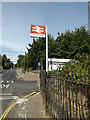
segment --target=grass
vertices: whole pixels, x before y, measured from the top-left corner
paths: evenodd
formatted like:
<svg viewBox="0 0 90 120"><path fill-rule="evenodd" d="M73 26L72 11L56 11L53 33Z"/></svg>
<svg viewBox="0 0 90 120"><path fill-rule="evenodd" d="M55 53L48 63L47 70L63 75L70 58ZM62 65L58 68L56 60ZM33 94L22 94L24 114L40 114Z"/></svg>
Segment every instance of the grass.
<svg viewBox="0 0 90 120"><path fill-rule="evenodd" d="M40 73L40 70L29 70L29 72Z"/></svg>
<svg viewBox="0 0 90 120"><path fill-rule="evenodd" d="M26 68L28 69L22 69L25 71L29 72L40 73L40 70L33 70L30 68Z"/></svg>

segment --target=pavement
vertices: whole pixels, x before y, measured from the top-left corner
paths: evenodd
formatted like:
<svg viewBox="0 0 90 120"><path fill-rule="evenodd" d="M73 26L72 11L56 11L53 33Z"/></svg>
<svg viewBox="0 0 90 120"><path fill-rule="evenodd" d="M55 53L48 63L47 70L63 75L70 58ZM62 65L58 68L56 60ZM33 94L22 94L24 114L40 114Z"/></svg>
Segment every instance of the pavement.
<svg viewBox="0 0 90 120"><path fill-rule="evenodd" d="M17 73L19 78L23 79L25 81L37 81L38 83L39 91L40 89L40 82L39 73L28 72L24 73L23 73L21 69L17 69Z"/></svg>
<svg viewBox="0 0 90 120"><path fill-rule="evenodd" d="M40 93L41 92L37 92L37 93L29 97L27 97L29 98L25 100L27 101L25 101L20 104L19 105L19 106L16 111L18 111L14 114L16 114L17 117L17 115L21 118L50 118L50 116L46 114L45 110L44 107L45 109L42 97ZM40 84L39 75L36 73L30 73L32 72L26 73L21 73L23 72L19 69L17 69L17 73L18 77L22 79L22 77L24 81L37 81L39 89L40 91Z"/></svg>

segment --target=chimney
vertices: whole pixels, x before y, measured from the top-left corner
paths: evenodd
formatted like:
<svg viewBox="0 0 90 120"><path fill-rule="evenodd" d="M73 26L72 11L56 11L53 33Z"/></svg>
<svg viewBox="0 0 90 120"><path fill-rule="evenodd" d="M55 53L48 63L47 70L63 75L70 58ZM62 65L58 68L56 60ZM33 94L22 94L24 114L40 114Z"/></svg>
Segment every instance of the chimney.
<svg viewBox="0 0 90 120"><path fill-rule="evenodd" d="M90 36L90 0L88 3L88 30Z"/></svg>

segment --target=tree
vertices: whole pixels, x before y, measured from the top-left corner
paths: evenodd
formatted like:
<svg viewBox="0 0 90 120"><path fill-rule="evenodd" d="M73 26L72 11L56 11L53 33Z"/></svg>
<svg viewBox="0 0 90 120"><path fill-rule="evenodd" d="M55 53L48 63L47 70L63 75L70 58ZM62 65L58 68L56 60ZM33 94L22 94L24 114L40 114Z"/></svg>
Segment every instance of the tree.
<svg viewBox="0 0 90 120"><path fill-rule="evenodd" d="M0 67L2 67L2 55L0 53Z"/></svg>
<svg viewBox="0 0 90 120"><path fill-rule="evenodd" d="M26 59L26 64L27 68L30 67L33 69L36 69L38 65L38 61L39 63L41 58L42 59L45 60L46 56L46 39L44 38L40 38L36 40L34 39L33 38L33 43L32 44L28 44L29 46L30 47L26 49L28 49L28 53L27 53L26 57L27 61ZM52 36L50 35L48 35L48 39L49 43L48 41L49 45L49 52L50 54L51 46L52 45L50 45L53 40L54 40Z"/></svg>
<svg viewBox="0 0 90 120"><path fill-rule="evenodd" d="M5 53L2 57L2 65L3 69L11 69L9 68L13 67L13 63L10 61L11 60L7 58L6 54Z"/></svg>
<svg viewBox="0 0 90 120"><path fill-rule="evenodd" d="M80 57L77 56L82 56L83 52L85 56L89 54L90 48L89 42L90 38L90 36L85 28L85 26L83 26L79 28L75 28L75 31L70 32L69 30L64 33L61 33L60 35L59 31L57 37L54 41L54 38L50 35L48 35L48 52L49 58L56 58L73 59L80 60ZM32 44L28 44L28 48L27 49L28 51L26 55L25 56L21 56L21 58L19 55L19 58L17 62L18 62L18 66L20 67L25 65L27 69L28 68L36 69L37 67L39 61L40 63L40 59L44 59L45 61L46 57L46 39L44 38L41 38L37 39L33 39L33 43ZM25 64L24 62L25 60Z"/></svg>
<svg viewBox="0 0 90 120"><path fill-rule="evenodd" d="M25 63L25 56L23 55L18 55L17 66L18 67L24 67Z"/></svg>

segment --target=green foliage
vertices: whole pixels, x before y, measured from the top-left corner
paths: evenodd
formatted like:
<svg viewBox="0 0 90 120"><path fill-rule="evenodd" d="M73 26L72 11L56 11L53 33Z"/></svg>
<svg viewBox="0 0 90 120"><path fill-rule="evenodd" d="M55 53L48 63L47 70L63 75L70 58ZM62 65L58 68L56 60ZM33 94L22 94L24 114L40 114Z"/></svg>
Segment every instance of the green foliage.
<svg viewBox="0 0 90 120"><path fill-rule="evenodd" d="M58 49L56 53L58 57L63 58L68 58L72 59L73 57L75 60L75 56L79 53L80 54L84 53L88 53L89 55L90 45L89 47L90 42L89 44L90 36L89 37L88 33L85 28L86 27L83 27L79 28L75 29L75 30L74 32L66 31L66 33L64 34L58 35L57 39L56 37L56 43L55 41L56 47L56 49L54 51L57 49ZM59 57L58 55L59 53Z"/></svg>
<svg viewBox="0 0 90 120"><path fill-rule="evenodd" d="M6 54L5 53L2 57L2 65L3 69L11 69L9 68L13 67L13 63L10 61L11 60L7 58Z"/></svg>
<svg viewBox="0 0 90 120"><path fill-rule="evenodd" d="M65 33L61 33L60 35L59 31L57 37L54 41L54 38L50 35L48 35L48 52L49 58L59 58L63 59L61 58L68 59L74 59L78 61L80 61L75 64L75 65L73 64L72 63L71 68L69 68L70 66L71 65L67 65L66 68L71 70L68 71L73 71L74 68L75 70L77 65L78 66L79 64L82 66L79 66L80 68L85 69L87 68L88 61L87 61L90 49L90 45L89 40L90 40L90 36L87 31L85 27L86 26L83 26L79 28L75 28L75 31L69 32L71 31L66 31ZM40 62L40 59L44 59L45 61L46 56L46 39L44 38L40 38L38 39L33 39L33 43L32 44L28 44L28 49L27 47L28 51L27 54L25 56L21 56L21 58L19 55L17 63L18 67L24 67L24 65L26 70L28 68L37 69L38 65L38 62ZM80 70L78 67L77 70L75 71L80 71ZM44 63L44 68L45 66L45 62Z"/></svg>
<svg viewBox="0 0 90 120"><path fill-rule="evenodd" d="M0 67L2 67L2 55L0 53Z"/></svg>
<svg viewBox="0 0 90 120"><path fill-rule="evenodd" d="M86 82L84 81L89 82L90 82L89 70L90 66L89 63L90 55L85 54L83 53L81 57L80 55L80 62L79 60L77 61L73 61L75 62L71 61L69 62L64 65L61 71L61 73L68 75L69 75L69 79L72 79L72 74L73 76L73 80L77 80L77 84L81 81Z"/></svg>
<svg viewBox="0 0 90 120"><path fill-rule="evenodd" d="M33 38L33 43L31 44L29 44L29 48L26 49L28 49L28 53L26 55L26 68L30 68L30 67L35 70L36 69L38 68L38 62L40 62L40 59L44 59L45 61L46 53L46 39L44 38L40 38L36 40L34 39ZM48 40L49 44L53 41L53 37L50 36L52 35L48 35ZM49 54L50 52L51 46L49 46Z"/></svg>
<svg viewBox="0 0 90 120"><path fill-rule="evenodd" d="M23 55L18 55L17 66L18 67L24 67L25 63L25 56Z"/></svg>

